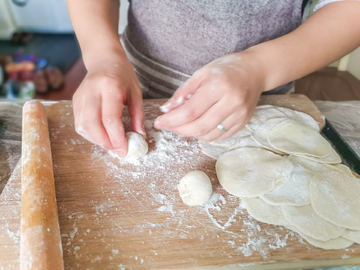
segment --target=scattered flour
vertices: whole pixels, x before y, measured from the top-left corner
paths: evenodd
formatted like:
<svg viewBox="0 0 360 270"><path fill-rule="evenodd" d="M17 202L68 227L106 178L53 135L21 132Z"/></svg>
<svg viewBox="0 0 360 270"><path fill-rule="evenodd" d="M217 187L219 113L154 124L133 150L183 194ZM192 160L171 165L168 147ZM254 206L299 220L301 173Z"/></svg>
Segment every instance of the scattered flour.
<svg viewBox="0 0 360 270"><path fill-rule="evenodd" d="M19 229L16 233L12 232L8 227L7 229L7 233L9 236L15 243L19 243L20 239L20 233Z"/></svg>
<svg viewBox="0 0 360 270"><path fill-rule="evenodd" d="M73 145L84 144L86 141L83 139L70 139L70 140Z"/></svg>
<svg viewBox="0 0 360 270"><path fill-rule="evenodd" d="M261 229L259 225L256 220L254 220L250 215L249 219L243 221L244 226L248 228L245 229L248 235L248 242L237 248L237 250L242 252L245 257L253 255L253 251L259 252L264 259L267 258L268 252L269 252L269 248L273 250L284 247L288 244L286 242L290 236L288 235L293 236L293 232L289 231L281 240L281 235L272 230L264 230L265 234L260 234ZM235 245L231 242L232 246Z"/></svg>
<svg viewBox="0 0 360 270"><path fill-rule="evenodd" d="M209 209L214 209L218 211L222 211L220 203L217 201L221 201L221 203L226 204L226 201L224 197L220 194L214 192L208 201L204 206L204 209L207 214L213 223L220 229L225 231L228 226L230 226L234 218L237 213L237 211L234 212L234 213L225 224L226 225L221 225L216 219L209 211Z"/></svg>
<svg viewBox="0 0 360 270"><path fill-rule="evenodd" d="M73 231L69 233L69 237L72 239L73 239L78 231L78 230L77 226L76 229L75 227Z"/></svg>
<svg viewBox="0 0 360 270"><path fill-rule="evenodd" d="M119 254L119 250L114 250L113 248L112 253L112 254L117 255L115 254Z"/></svg>
<svg viewBox="0 0 360 270"><path fill-rule="evenodd" d="M175 215L173 209L173 205L171 204L166 204L168 205L164 205L160 207L157 209L159 213L160 212L170 212L173 216Z"/></svg>
<svg viewBox="0 0 360 270"><path fill-rule="evenodd" d="M148 135L149 151L145 157L134 164L130 164L125 160L114 159L99 146L94 145L92 151L92 158L97 161L102 159L107 167L107 172L110 177L117 179L123 195L130 202L142 205L142 199L138 196L147 196L146 202L149 202L158 213L168 217L160 222L150 222L136 223L125 228L121 225L115 224L119 232L131 234L145 233L151 237L156 237L159 233L165 237L181 239L188 239L192 230L197 230L190 224L196 224L197 216L203 214L209 218L215 229L207 231L199 238L201 242L214 237L221 239L218 232L223 232L229 235L222 240L235 251L246 257L259 253L263 258L267 258L270 251L286 247L287 240L295 238L294 233L280 234L275 230L265 229L249 216L244 216L244 208L241 203L224 219L223 211L229 211L229 205L234 205L233 201L229 204L224 196L215 191L209 201L197 212L192 207L190 214L188 208L178 208L182 204L178 195L176 187L180 179L190 170L202 169L204 158L196 141L179 136L165 130L154 130L152 120L145 120L145 127ZM113 204L102 203L95 206L98 215L104 215ZM145 194L140 194L131 188L135 184L147 187ZM242 231L238 228L235 224L242 224ZM235 199L231 196L227 195L230 201ZM154 250L155 256L158 251Z"/></svg>
<svg viewBox="0 0 360 270"><path fill-rule="evenodd" d="M275 250L276 249L284 247L287 245L286 242L287 238L288 240L289 234L286 234L284 238L284 239L281 240L280 235L276 233L274 235L276 239L275 241L276 241L275 243L276 245L269 244L269 246L270 248Z"/></svg>
<svg viewBox="0 0 360 270"><path fill-rule="evenodd" d="M96 256L92 261L91 259L91 263L98 262L96 261L101 261L101 257L100 256Z"/></svg>
<svg viewBox="0 0 360 270"><path fill-rule="evenodd" d="M216 190L204 207L189 208L182 205L176 187L180 179L190 170L202 169L206 172L203 165L204 158L196 141L192 139L186 139L180 136L176 136L165 130L158 131L153 128L153 121L146 120L145 125L149 141L150 151L143 159L133 164L112 157L102 147L94 145L92 149L92 160L94 164L103 161L107 168L107 177L115 178L118 185L117 190L110 192L121 192L122 200L121 204L115 199L107 199L89 202L94 210L94 222L100 229L102 225L101 219L111 218L111 211L120 211L124 218L132 220L132 216L123 211L121 207L130 203L138 205L137 209L149 210L149 206L143 204L150 203L151 209L156 211L161 218L145 220L135 220L130 224L120 223L107 230L92 231L90 235L105 246L109 253L106 257L95 255L88 258L93 263L108 260L114 262L126 253L117 246L113 246L109 236L121 237L121 234L137 234L146 233L146 237L158 237L159 244L167 245L169 239L183 239L193 240L191 233L197 231L200 225L196 221L208 221L204 226L205 230L201 232L197 239L205 244L214 239L232 251L225 255L231 258L237 256L255 256L259 254L264 258L269 257L269 253L273 250L286 247L286 241L296 237L301 238L292 232L285 233L269 229L259 224L249 216L244 215L242 204L235 203L230 195L222 195ZM72 229L61 235L70 242L63 241L68 252L78 251L76 256L86 256L81 237L86 233L90 233L90 229L83 228L75 222L87 216L82 213L74 213L70 212L66 214L69 221L74 222ZM146 265L145 261L156 260L164 251L159 249L159 245L151 248L151 255L145 258L137 257L137 262ZM8 229L7 233L14 241L18 241L20 232L15 233ZM83 144L83 139L69 140L69 145ZM99 189L106 195L106 185L99 182ZM131 269L130 265L116 264L119 269ZM143 192L139 193L134 186L141 185L145 187ZM145 113L149 119L155 118L148 114L150 109L145 107ZM237 266L253 265L250 263ZM228 209L234 205L233 210ZM17 196L21 196L19 192Z"/></svg>

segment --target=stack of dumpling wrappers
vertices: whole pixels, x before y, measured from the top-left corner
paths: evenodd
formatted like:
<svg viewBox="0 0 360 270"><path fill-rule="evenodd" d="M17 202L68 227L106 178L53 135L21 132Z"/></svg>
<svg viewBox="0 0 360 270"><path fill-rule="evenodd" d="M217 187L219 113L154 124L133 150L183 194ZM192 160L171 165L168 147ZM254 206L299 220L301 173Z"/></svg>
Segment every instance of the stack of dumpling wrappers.
<svg viewBox="0 0 360 270"><path fill-rule="evenodd" d="M240 131L228 139L209 143L200 141L200 145L204 154L216 159L216 170L219 181L223 188L231 194L240 197L250 215L260 222L283 226L296 232L308 242L314 246L325 249L340 249L349 247L355 242L360 244L360 180L354 176L349 168L341 164L341 159L326 139L320 135L318 123L310 116L304 113L285 108L267 105L257 107L249 123Z"/></svg>

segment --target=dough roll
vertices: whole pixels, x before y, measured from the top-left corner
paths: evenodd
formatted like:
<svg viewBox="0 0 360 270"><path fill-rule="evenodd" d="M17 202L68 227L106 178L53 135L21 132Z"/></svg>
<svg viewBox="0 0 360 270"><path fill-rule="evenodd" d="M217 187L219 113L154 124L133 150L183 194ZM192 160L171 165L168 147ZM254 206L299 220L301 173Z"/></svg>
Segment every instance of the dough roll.
<svg viewBox="0 0 360 270"><path fill-rule="evenodd" d="M50 143L46 112L44 107L40 102L34 101L30 101L25 104L23 108L22 159L22 171L21 188L22 194L21 217L20 254L20 270L34 269L41 270L50 269L54 270L63 269L62 247L59 226L56 199Z"/></svg>

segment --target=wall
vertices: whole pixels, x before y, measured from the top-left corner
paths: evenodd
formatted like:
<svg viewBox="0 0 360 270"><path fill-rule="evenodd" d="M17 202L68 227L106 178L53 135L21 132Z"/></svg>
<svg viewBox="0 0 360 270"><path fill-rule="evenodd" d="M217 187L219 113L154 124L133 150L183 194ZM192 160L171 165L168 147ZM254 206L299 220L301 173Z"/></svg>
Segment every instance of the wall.
<svg viewBox="0 0 360 270"><path fill-rule="evenodd" d="M14 18L12 18L8 12L7 3L10 3L10 0L0 0L0 38L9 38L17 26L20 29L27 30L59 32L71 32L73 28L67 11L65 0L35 0L29 1L26 9L9 4L13 13ZM347 70L360 80L360 47L351 53ZM128 0L121 0L120 10L119 31L120 35L123 32L127 24L127 13L129 5ZM337 67L339 61L337 61L330 65ZM316 1L312 3L311 8L316 4ZM16 26L15 26L14 21L16 21Z"/></svg>
<svg viewBox="0 0 360 270"><path fill-rule="evenodd" d="M73 29L68 12L66 2L65 0L32 0L27 2L26 6L20 7L12 3L8 0L16 25L19 30L27 31L42 32L60 32L64 33L73 31Z"/></svg>
<svg viewBox="0 0 360 270"><path fill-rule="evenodd" d="M128 0L121 0L120 8L120 12L119 29L119 34L123 33L124 30L127 24L127 13L129 5L129 4Z"/></svg>
<svg viewBox="0 0 360 270"><path fill-rule="evenodd" d="M0 0L0 39L7 39L11 38L12 35L15 30L15 26L9 13L8 7L7 4L7 0Z"/></svg>
<svg viewBox="0 0 360 270"><path fill-rule="evenodd" d="M350 59L347 70L354 75L354 76L360 80L360 47L358 48L350 54Z"/></svg>

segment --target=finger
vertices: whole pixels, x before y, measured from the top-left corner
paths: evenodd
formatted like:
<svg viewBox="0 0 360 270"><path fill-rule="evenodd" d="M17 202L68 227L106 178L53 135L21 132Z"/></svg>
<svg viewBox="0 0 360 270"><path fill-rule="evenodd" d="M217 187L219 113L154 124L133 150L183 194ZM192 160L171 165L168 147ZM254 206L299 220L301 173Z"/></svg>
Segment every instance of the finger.
<svg viewBox="0 0 360 270"><path fill-rule="evenodd" d="M215 129L219 123L221 123L226 119L233 113L234 109L233 107L228 105L226 101L223 99L216 103L210 108L200 117L194 121L183 125L172 128L170 130L175 133L179 135L198 137L204 136Z"/></svg>
<svg viewBox="0 0 360 270"><path fill-rule="evenodd" d="M245 124L243 123L239 124L237 124L233 126L225 133L221 133L221 135L214 139L213 138L213 142L214 140L218 140L219 141L224 140L232 136L243 128L244 128Z"/></svg>
<svg viewBox="0 0 360 270"><path fill-rule="evenodd" d="M179 107L174 109L168 113L163 115L156 119L155 123L155 127L159 129L163 128L170 129L174 127L182 125L193 121L200 117L203 114L212 106L218 101L218 97L214 95L210 95L206 94L208 87L204 85L197 90L189 101Z"/></svg>
<svg viewBox="0 0 360 270"><path fill-rule="evenodd" d="M197 137L197 139L208 142L216 141L215 140L220 137L224 134L220 129L216 128L215 128L207 134L203 136Z"/></svg>
<svg viewBox="0 0 360 270"><path fill-rule="evenodd" d="M93 143L97 144L105 148L109 149L113 149L112 144L103 125L101 121L101 104L99 99L94 99L87 101L86 106L80 106L78 110L74 108L75 116L75 129L78 134L82 136L86 139ZM74 104L75 107L79 107L77 106Z"/></svg>
<svg viewBox="0 0 360 270"><path fill-rule="evenodd" d="M171 99L168 100L165 104L160 107L160 109L163 113L167 113L183 104L192 97L192 96L201 85L203 81L204 81L206 77L206 73L204 70L200 69L200 70L196 71L184 84L180 86L174 94Z"/></svg>
<svg viewBox="0 0 360 270"><path fill-rule="evenodd" d="M240 124L239 124L232 127L224 133L220 130L221 129L216 128L204 136L197 138L200 140L210 142L215 141L219 141L227 138L219 139L224 135L226 135L228 139L228 137L230 137L243 128L244 127ZM234 127L236 127L235 131L234 128Z"/></svg>
<svg viewBox="0 0 360 270"><path fill-rule="evenodd" d="M128 145L126 139L123 125L121 121L122 110L123 106L123 102L122 98L120 94L111 95L107 94L102 96L102 122L104 126L109 137L113 147L116 151L117 155L122 158L126 156L128 148Z"/></svg>
<svg viewBox="0 0 360 270"><path fill-rule="evenodd" d="M225 133L218 128L216 128L207 134L198 138L198 139L210 142L216 140L223 140L229 138L244 127L248 121L247 112L237 111L237 112L231 115L221 123L224 125L226 131Z"/></svg>
<svg viewBox="0 0 360 270"><path fill-rule="evenodd" d="M131 119L131 126L132 130L146 138L146 134L144 124L144 110L143 106L142 95L140 89L141 88L134 88L137 89L133 91L130 96L127 102L129 114Z"/></svg>
<svg viewBox="0 0 360 270"><path fill-rule="evenodd" d="M218 124L212 131L205 135L198 137L198 139L206 141L212 141L216 140L225 139L231 136L236 133L231 133L234 131L233 128L234 126L238 126L239 130L244 127L248 120L247 121L247 116L248 114L246 109L238 109L233 113L229 115L226 119L220 122L218 122ZM224 126L225 132L217 127L220 123Z"/></svg>

